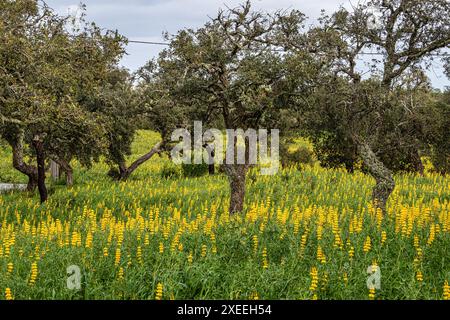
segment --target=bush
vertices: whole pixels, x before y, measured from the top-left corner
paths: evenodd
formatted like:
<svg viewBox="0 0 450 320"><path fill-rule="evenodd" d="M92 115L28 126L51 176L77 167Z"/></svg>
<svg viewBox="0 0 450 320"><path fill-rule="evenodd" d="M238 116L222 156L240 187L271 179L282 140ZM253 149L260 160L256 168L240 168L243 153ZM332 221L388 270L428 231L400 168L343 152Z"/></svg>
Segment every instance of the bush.
<svg viewBox="0 0 450 320"><path fill-rule="evenodd" d="M292 165L301 164L313 165L314 163L314 157L313 152L308 149L307 147L301 146L299 148L294 151L288 151L284 152L281 156L281 160L282 164L284 167Z"/></svg>
<svg viewBox="0 0 450 320"><path fill-rule="evenodd" d="M179 178L181 175L180 171L178 167L172 164L164 164L164 165L161 171L161 177L166 179L173 178Z"/></svg>
<svg viewBox="0 0 450 320"><path fill-rule="evenodd" d="M200 164L182 164L181 168L182 172L185 177L198 177L206 175L209 173L208 168L208 164L204 163Z"/></svg>

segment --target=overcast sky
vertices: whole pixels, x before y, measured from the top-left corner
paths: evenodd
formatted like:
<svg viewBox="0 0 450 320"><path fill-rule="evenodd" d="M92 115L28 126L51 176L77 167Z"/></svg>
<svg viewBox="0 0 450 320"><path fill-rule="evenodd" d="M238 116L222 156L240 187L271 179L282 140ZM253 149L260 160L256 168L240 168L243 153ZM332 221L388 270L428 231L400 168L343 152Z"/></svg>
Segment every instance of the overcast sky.
<svg viewBox="0 0 450 320"><path fill-rule="evenodd" d="M89 21L94 21L101 27L114 30L116 29L130 40L151 41L162 41L162 32L175 33L182 28L197 28L209 20L208 16L214 16L220 7L238 5L243 0L125 0L86 0L82 1L87 7L87 17ZM331 12L342 6L350 7L350 0L253 0L254 7L267 11L273 11L279 9L299 9L312 19L317 18L320 14L321 8ZM133 71L141 66L150 59L156 56L164 47L160 46L130 43L127 48L127 54L122 61L122 65ZM79 0L46 0L47 4L61 14L67 14L70 10L74 10L79 4ZM439 63L435 63L429 74L434 87L439 88L450 86L450 82L443 73ZM359 0L353 0L354 4Z"/></svg>

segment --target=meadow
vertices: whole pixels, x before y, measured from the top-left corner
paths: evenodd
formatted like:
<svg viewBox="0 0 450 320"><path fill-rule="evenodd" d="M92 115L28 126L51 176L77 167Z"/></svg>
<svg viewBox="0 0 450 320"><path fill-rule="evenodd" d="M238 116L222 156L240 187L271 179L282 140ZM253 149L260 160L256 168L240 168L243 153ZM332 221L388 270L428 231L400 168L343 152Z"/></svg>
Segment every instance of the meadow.
<svg viewBox="0 0 450 320"><path fill-rule="evenodd" d="M377 299L450 299L450 178L428 172L423 176L408 174L395 175L397 187L389 202L386 216L372 207L370 199L374 180L361 172L350 174L338 169L323 169L319 165L285 168L274 176L260 176L257 170L250 171L247 181L246 205L243 214L232 216L228 214L228 181L224 174L196 178L184 177L178 168L172 168L173 176L163 175L173 164L165 157L155 157L135 172L128 182L113 182L106 174L109 168L103 162L87 169L75 164L75 185L70 190L61 182L51 183L49 178L50 200L41 206L37 195L15 192L0 195L0 299ZM27 182L11 165L10 149L0 147L0 176L3 182ZM141 131L133 146L133 159L150 148L159 137L154 133ZM81 290L69 289L67 285L67 268L73 265L80 267L82 277ZM379 266L380 287L368 289L367 280L372 276L366 272L370 266Z"/></svg>

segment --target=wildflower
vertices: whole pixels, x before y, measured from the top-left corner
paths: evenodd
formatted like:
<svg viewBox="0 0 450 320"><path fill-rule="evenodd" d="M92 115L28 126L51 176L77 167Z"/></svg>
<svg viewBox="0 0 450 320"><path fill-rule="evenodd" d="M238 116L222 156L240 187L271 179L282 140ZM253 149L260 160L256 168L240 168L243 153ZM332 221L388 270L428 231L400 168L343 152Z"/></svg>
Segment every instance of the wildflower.
<svg viewBox="0 0 450 320"><path fill-rule="evenodd" d="M10 274L13 272L14 266L12 262L9 262L7 265L7 273Z"/></svg>
<svg viewBox="0 0 450 320"><path fill-rule="evenodd" d="M155 300L162 300L163 294L163 286L160 282L159 284L158 282L156 290Z"/></svg>
<svg viewBox="0 0 450 320"><path fill-rule="evenodd" d="M142 250L140 246L138 246L136 255L137 257L137 261L142 264L143 260L142 262Z"/></svg>
<svg viewBox="0 0 450 320"><path fill-rule="evenodd" d="M159 252L161 255L164 251L164 244L161 242L160 241L159 248Z"/></svg>
<svg viewBox="0 0 450 320"><path fill-rule="evenodd" d="M370 288L369 291L369 295L368 295L370 300L374 300L375 298L375 292L376 292L375 288Z"/></svg>
<svg viewBox="0 0 450 320"><path fill-rule="evenodd" d="M312 267L311 271L310 272L311 280L311 284L309 289L313 294L317 289L319 280L318 271L316 267Z"/></svg>
<svg viewBox="0 0 450 320"><path fill-rule="evenodd" d="M89 232L86 238L85 247L89 249L90 248L92 248L93 236L91 232Z"/></svg>
<svg viewBox="0 0 450 320"><path fill-rule="evenodd" d="M364 243L363 250L366 253L370 251L371 249L371 240L369 236L368 235Z"/></svg>
<svg viewBox="0 0 450 320"><path fill-rule="evenodd" d="M8 300L14 300L14 297L13 296L10 288L6 288L5 291L5 299Z"/></svg>
<svg viewBox="0 0 450 320"><path fill-rule="evenodd" d="M323 264L327 263L326 262L326 258L325 254L324 254L322 249L321 246L318 246L317 253L317 260L321 262Z"/></svg>
<svg viewBox="0 0 450 320"><path fill-rule="evenodd" d="M37 262L33 262L31 268L31 273L30 277L29 282L30 285L34 285L36 281L38 273L38 269Z"/></svg>
<svg viewBox="0 0 450 320"><path fill-rule="evenodd" d="M427 244L430 245L434 242L435 236L435 226L433 223L430 228L429 239L428 237Z"/></svg>
<svg viewBox="0 0 450 320"><path fill-rule="evenodd" d="M258 237L259 236L255 235L252 237L253 243L253 250L255 254L256 254L258 247Z"/></svg>
<svg viewBox="0 0 450 320"><path fill-rule="evenodd" d="M207 251L207 247L206 245L202 245L201 254L202 257L206 257Z"/></svg>
<svg viewBox="0 0 450 320"><path fill-rule="evenodd" d="M121 249L119 248L117 248L115 254L115 266L118 266L120 262L121 258Z"/></svg>
<svg viewBox="0 0 450 320"><path fill-rule="evenodd" d="M386 231L382 231L381 236L381 244L383 245L385 242L387 238L387 234Z"/></svg>
<svg viewBox="0 0 450 320"><path fill-rule="evenodd" d="M445 281L443 288L443 299L446 300L450 300L450 286L448 282L449 281Z"/></svg>
<svg viewBox="0 0 450 320"><path fill-rule="evenodd" d="M344 272L343 275L343 280L345 284L348 284L348 276L347 272Z"/></svg>
<svg viewBox="0 0 450 320"><path fill-rule="evenodd" d="M263 248L262 257L263 269L267 269L268 267L267 252L267 248L265 247Z"/></svg>
<svg viewBox="0 0 450 320"><path fill-rule="evenodd" d="M108 257L109 253L108 255L108 248L104 247L106 248L103 248L103 255L104 257Z"/></svg>
<svg viewBox="0 0 450 320"><path fill-rule="evenodd" d="M118 274L118 277L119 281L123 280L124 278L124 271L123 267L120 267Z"/></svg>
<svg viewBox="0 0 450 320"><path fill-rule="evenodd" d="M189 264L192 264L193 260L193 253L191 250L188 256L188 260Z"/></svg>
<svg viewBox="0 0 450 320"><path fill-rule="evenodd" d="M423 275L421 271L419 271L421 270L417 271L416 276L416 278L418 282L422 282L423 280Z"/></svg>
<svg viewBox="0 0 450 320"><path fill-rule="evenodd" d="M349 258L352 259L354 257L354 253L355 251L353 246L351 246L348 253L349 254Z"/></svg>

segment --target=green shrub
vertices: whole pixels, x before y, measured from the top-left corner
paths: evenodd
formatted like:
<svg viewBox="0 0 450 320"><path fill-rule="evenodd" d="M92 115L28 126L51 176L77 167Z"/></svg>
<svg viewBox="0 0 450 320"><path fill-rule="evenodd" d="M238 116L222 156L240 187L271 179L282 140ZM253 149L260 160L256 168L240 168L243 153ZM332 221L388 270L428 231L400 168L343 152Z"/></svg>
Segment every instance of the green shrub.
<svg viewBox="0 0 450 320"><path fill-rule="evenodd" d="M181 175L179 167L178 167L173 164L167 164L166 162L162 168L161 173L161 177L166 179L171 178L179 178Z"/></svg>

